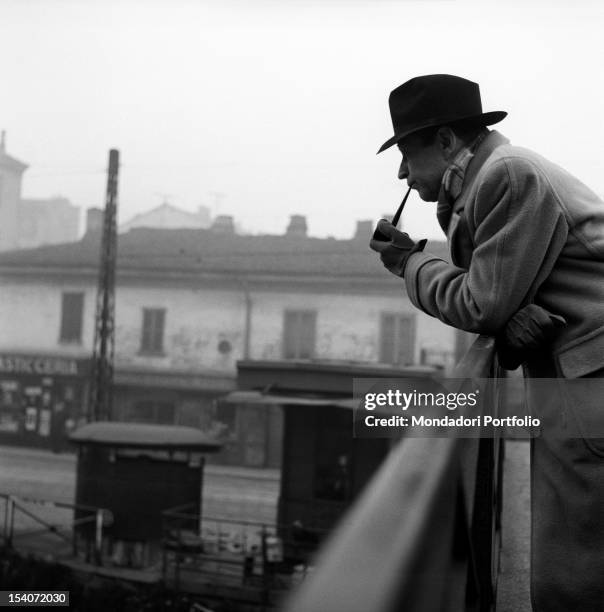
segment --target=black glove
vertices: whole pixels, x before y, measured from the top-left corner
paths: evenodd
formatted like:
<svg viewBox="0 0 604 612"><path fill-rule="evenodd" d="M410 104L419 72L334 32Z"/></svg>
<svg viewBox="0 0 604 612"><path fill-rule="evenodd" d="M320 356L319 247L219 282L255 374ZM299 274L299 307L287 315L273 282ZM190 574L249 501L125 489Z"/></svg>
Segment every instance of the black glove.
<svg viewBox="0 0 604 612"><path fill-rule="evenodd" d="M501 366L512 371L527 361L532 354L548 345L555 336L560 328L566 326L566 320L559 315L555 315L535 304L530 304L517 312L508 322L496 337L496 346L498 359Z"/></svg>
<svg viewBox="0 0 604 612"><path fill-rule="evenodd" d="M381 219L378 224L369 245L371 249L379 253L383 264L391 273L403 278L406 265L409 258L414 252L422 252L427 242L426 238L415 243L407 233L401 232L394 227L390 222L385 219Z"/></svg>

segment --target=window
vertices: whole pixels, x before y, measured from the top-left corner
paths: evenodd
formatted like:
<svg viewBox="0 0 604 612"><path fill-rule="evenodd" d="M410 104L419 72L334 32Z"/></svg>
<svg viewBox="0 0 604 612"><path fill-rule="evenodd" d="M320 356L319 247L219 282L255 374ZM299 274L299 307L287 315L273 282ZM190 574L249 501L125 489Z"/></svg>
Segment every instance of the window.
<svg viewBox="0 0 604 612"><path fill-rule="evenodd" d="M66 343L71 342L80 343L82 339L82 330L83 314L84 296L83 292L67 292L62 294L62 300L61 323L59 340Z"/></svg>
<svg viewBox="0 0 604 612"><path fill-rule="evenodd" d="M404 365L413 363L414 359L415 335L415 317L412 315L401 315L397 314L383 313L381 319L380 346L380 362L395 365Z"/></svg>
<svg viewBox="0 0 604 612"><path fill-rule="evenodd" d="M307 310L286 310L284 316L283 351L283 357L286 359L309 359L314 356L316 327L316 312Z"/></svg>
<svg viewBox="0 0 604 612"><path fill-rule="evenodd" d="M141 343L141 353L159 354L163 353L163 341L166 309L143 308L143 317Z"/></svg>

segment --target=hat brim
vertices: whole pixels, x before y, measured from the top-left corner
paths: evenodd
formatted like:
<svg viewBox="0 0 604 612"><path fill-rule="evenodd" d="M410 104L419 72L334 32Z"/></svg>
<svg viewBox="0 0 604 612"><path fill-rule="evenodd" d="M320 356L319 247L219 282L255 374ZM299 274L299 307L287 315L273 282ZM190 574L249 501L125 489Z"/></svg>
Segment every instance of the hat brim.
<svg viewBox="0 0 604 612"><path fill-rule="evenodd" d="M396 134L385 142L380 148L377 153L378 154L394 145L407 136L413 133L426 128L460 121L471 120L475 120L485 126L492 125L501 121L506 117L508 113L504 111L493 111L477 115L436 118L421 124L410 129L404 130Z"/></svg>

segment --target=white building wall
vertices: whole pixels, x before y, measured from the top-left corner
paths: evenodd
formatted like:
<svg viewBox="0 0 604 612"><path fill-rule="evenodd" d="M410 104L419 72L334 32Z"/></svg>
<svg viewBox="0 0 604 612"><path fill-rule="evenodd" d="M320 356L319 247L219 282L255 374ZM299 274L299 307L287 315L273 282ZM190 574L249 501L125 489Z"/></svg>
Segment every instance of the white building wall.
<svg viewBox="0 0 604 612"><path fill-rule="evenodd" d="M119 288L116 303L116 353L119 364L186 370L213 369L221 371L236 371L236 361L243 355L243 335L245 310L243 294L232 290L195 290L163 288ZM142 312L144 308L166 308L164 343L164 356L149 356L140 353L142 326ZM221 340L229 341L233 349L224 355L217 350Z"/></svg>
<svg viewBox="0 0 604 612"><path fill-rule="evenodd" d="M21 351L62 353L72 355L88 355L92 350L93 329L96 289L90 285L86 286L76 282L50 283L1 280L0 285L0 348L5 351ZM82 344L63 344L59 342L61 315L62 292L85 292L82 338Z"/></svg>
<svg viewBox="0 0 604 612"><path fill-rule="evenodd" d="M316 357L320 359L339 359L375 362L379 359L381 314L385 312L408 314L416 319L416 344L414 350L415 361L419 362L421 348L436 348L453 352L454 340L454 330L415 308L404 294L398 296L348 295L339 294L325 295L284 292L254 292L251 343L253 359L282 359L282 338L284 313L285 309L308 309L317 311Z"/></svg>
<svg viewBox="0 0 604 612"><path fill-rule="evenodd" d="M201 370L235 373L237 360L244 357L246 309L244 290L207 288L189 289L130 287L119 286L116 291L116 366L156 369ZM382 312L406 313L415 317L416 325L415 361L419 363L422 348L453 352L455 339L454 330L415 309L404 294L390 296L329 294L325 295L288 291L258 291L251 288L250 359L282 359L283 315L286 309L309 309L317 311L316 358L377 362L379 357L380 321ZM88 356L92 350L96 286L76 282L48 283L0 279L0 350L42 352ZM66 291L85 291L82 344L60 344L61 294ZM141 354L142 308L166 308L164 352L160 357ZM227 341L231 346L229 353L218 350L220 341Z"/></svg>

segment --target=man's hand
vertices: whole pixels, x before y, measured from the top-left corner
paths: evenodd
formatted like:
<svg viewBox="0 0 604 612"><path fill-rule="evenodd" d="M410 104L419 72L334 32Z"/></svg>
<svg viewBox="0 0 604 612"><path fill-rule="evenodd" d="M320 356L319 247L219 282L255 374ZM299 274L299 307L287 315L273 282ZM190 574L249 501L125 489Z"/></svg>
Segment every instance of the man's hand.
<svg viewBox="0 0 604 612"><path fill-rule="evenodd" d="M509 321L496 337L496 347L500 365L505 369L514 370L529 359L535 352L547 347L560 329L566 326L566 321L562 316L553 314L539 306L530 304L518 311Z"/></svg>
<svg viewBox="0 0 604 612"><path fill-rule="evenodd" d="M370 243L370 248L379 253L383 265L392 273L400 277L404 277L404 273L407 262L411 254L422 251L426 244L427 240L423 239L416 243L410 238L408 234L397 230L388 220L380 219Z"/></svg>

